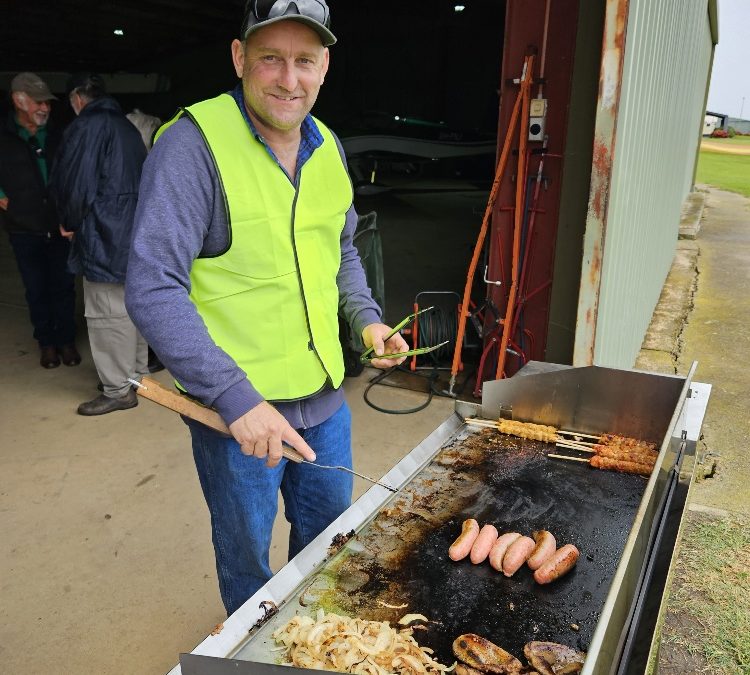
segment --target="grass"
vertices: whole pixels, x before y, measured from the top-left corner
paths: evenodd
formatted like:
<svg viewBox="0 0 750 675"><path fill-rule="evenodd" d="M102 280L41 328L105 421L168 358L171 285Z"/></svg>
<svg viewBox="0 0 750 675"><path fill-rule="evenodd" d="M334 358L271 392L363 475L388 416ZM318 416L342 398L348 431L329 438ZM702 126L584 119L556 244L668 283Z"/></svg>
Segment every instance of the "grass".
<svg viewBox="0 0 750 675"><path fill-rule="evenodd" d="M696 178L697 183L704 183L720 189L738 193L750 198L750 155L736 155L700 150ZM733 139L710 139L724 143L735 141L737 137ZM749 143L743 137L742 143Z"/></svg>
<svg viewBox="0 0 750 675"><path fill-rule="evenodd" d="M685 529L679 560L675 571L674 590L671 596L668 622L672 630L661 635L665 644L672 643L692 653L699 653L708 665L711 673L750 674L750 533L745 522L702 520L692 521ZM679 625L691 627L687 634L680 634Z"/></svg>

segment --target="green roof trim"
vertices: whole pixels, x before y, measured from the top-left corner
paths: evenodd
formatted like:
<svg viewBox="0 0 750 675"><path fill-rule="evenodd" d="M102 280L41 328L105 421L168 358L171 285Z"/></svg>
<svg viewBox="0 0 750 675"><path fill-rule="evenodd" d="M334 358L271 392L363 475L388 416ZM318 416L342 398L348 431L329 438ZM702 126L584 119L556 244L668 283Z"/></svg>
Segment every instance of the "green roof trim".
<svg viewBox="0 0 750 675"><path fill-rule="evenodd" d="M719 0L708 0L708 9L709 21L713 45L719 44L719 28L718 17L719 7L718 9Z"/></svg>

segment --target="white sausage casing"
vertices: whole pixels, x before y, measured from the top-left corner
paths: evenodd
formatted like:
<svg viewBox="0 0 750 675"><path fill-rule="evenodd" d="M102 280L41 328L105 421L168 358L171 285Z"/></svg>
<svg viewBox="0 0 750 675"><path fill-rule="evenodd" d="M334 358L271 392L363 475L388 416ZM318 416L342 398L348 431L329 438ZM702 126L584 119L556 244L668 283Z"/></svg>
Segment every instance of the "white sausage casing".
<svg viewBox="0 0 750 675"><path fill-rule="evenodd" d="M509 547L514 541L522 536L520 533L514 532L510 532L499 536L489 553L489 563L496 571L501 572L502 570L502 561Z"/></svg>
<svg viewBox="0 0 750 675"><path fill-rule="evenodd" d="M498 537L498 532L495 526L490 524L485 524L481 529L477 537L472 546L470 554L470 559L473 564L478 564L484 562Z"/></svg>
<svg viewBox="0 0 750 675"><path fill-rule="evenodd" d="M513 541L505 554L502 563L502 570L505 576L510 577L526 562L536 545L533 539L527 536L521 536Z"/></svg>

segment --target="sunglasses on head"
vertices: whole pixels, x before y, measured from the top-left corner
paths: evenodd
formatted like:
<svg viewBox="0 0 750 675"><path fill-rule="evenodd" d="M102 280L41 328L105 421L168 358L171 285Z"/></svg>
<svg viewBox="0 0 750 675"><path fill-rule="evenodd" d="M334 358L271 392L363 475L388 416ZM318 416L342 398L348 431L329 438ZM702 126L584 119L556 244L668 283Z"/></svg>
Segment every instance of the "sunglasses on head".
<svg viewBox="0 0 750 675"><path fill-rule="evenodd" d="M245 20L243 26L243 35L250 27L267 20L287 15L296 15L305 16L314 20L330 29L330 18L329 9L325 3L318 0L250 0L247 5Z"/></svg>

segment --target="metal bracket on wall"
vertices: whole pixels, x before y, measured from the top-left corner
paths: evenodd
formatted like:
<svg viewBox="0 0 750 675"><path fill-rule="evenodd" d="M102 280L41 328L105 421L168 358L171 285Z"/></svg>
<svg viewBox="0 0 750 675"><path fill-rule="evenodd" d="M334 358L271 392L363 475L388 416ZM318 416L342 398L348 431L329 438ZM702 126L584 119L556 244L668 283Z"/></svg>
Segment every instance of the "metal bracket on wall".
<svg viewBox="0 0 750 675"><path fill-rule="evenodd" d="M484 282L489 285L501 286L503 282L499 280L492 280L488 278L488 266L486 265L484 269L484 273L483 278Z"/></svg>

